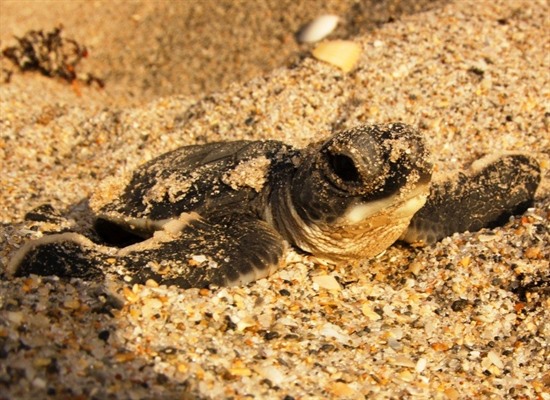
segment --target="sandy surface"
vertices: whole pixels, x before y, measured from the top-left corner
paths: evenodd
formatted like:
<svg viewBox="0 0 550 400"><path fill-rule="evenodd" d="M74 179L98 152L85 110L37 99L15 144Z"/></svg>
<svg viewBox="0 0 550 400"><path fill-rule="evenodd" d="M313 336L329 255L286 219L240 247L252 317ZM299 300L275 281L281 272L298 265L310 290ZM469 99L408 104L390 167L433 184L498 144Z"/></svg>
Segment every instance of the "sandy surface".
<svg viewBox="0 0 550 400"><path fill-rule="evenodd" d="M127 104L142 104L159 96L174 95L190 95L202 97L209 92L222 89L232 83L247 80L281 66L294 64L303 57L311 46L298 44L294 37L301 26L318 15L330 13L339 15L343 22L330 37L335 38L348 38L368 31L403 14L436 7L448 0L417 0L413 1L393 0L364 0L360 2L333 0L320 2L313 0L289 0L253 2L244 0L186 1L93 1L85 0L63 1L34 1L2 0L0 18L0 43L4 46L13 42L13 36L21 36L30 29L49 29L60 25L64 26L67 34L87 46L90 56L83 68L105 79L108 83L103 101Z"/></svg>
<svg viewBox="0 0 550 400"><path fill-rule="evenodd" d="M237 47L241 53L219 52L199 61L183 51L165 52L174 41L184 40L174 32L153 34L159 12L163 21L181 21L177 5L171 19L165 18L168 3L87 3L97 8L81 13L69 7L59 14L17 8L16 2L1 2L0 37L3 45L29 28L48 28L62 20L67 34L90 46L102 59L89 56L82 68L106 77L106 89L75 87L33 74L14 74L10 83L0 85L0 262L5 267L11 252L48 227L21 222L26 211L46 202L75 216L103 177L115 176L180 145L221 139L278 138L300 146L347 126L399 120L414 125L426 134L440 176L469 163L487 152L527 151L541 161L543 180L535 207L502 228L456 235L423 250L398 245L359 266L320 265L304 256L292 255L288 268L243 288L196 291L143 285L129 288L115 282L60 282L57 278L30 277L0 281L0 398L550 398L550 29L548 1L457 1L422 13L402 17L373 31L363 30L356 15L362 13L344 2L329 3L326 10L259 8L257 17L266 24L253 24L235 16L244 15L238 7L225 15L242 38L264 37L266 51L285 54L262 61L244 62L247 47ZM336 36L351 38L363 47L358 67L347 74L307 56L308 47L297 46L292 37L301 24L318 11L332 11L348 16ZM87 24L93 18L119 20L123 35L106 51L106 37L120 37ZM218 71L193 79L164 57L178 57L192 70ZM339 282L337 289L326 290L317 276L327 275ZM157 45L133 39L131 26ZM202 38L215 28L194 26ZM284 14L278 29L267 27ZM216 21L210 8L200 12ZM149 48L156 56L145 62Z"/></svg>

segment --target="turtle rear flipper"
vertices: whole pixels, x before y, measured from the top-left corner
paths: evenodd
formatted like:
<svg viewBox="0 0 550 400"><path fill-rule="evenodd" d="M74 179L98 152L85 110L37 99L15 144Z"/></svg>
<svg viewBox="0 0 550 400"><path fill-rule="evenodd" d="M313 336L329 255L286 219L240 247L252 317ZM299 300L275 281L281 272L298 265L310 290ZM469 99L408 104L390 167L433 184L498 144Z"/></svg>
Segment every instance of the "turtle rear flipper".
<svg viewBox="0 0 550 400"><path fill-rule="evenodd" d="M510 216L520 214L533 204L534 195L540 182L540 168L536 160L524 155L507 155L496 159L490 156L475 163L467 174L460 174L455 181L450 180L433 184L426 204L414 216L407 230L400 239L410 243L421 244L432 243L456 232L475 231L485 228L490 228L505 224Z"/></svg>
<svg viewBox="0 0 550 400"><path fill-rule="evenodd" d="M29 243L11 260L13 264L10 268L16 276L32 274L96 279L106 272L123 275L126 281L133 283L144 283L151 278L160 284L175 285L183 288L234 285L247 283L267 276L280 267L285 249L285 243L279 234L262 221L241 216L229 216L216 221L192 220L183 225L168 223L165 229L158 231L150 238L127 247L117 248L98 245L81 235L74 233L66 233L48 236Z"/></svg>
<svg viewBox="0 0 550 400"><path fill-rule="evenodd" d="M47 235L39 239L33 240L27 243L17 251L8 264L7 273L17 276L24 276L32 274L45 276L54 275L64 278L77 277L88 280L97 279L103 276L103 272L94 261L97 251L94 243L82 235L72 232L66 232ZM103 260L107 255L100 253Z"/></svg>

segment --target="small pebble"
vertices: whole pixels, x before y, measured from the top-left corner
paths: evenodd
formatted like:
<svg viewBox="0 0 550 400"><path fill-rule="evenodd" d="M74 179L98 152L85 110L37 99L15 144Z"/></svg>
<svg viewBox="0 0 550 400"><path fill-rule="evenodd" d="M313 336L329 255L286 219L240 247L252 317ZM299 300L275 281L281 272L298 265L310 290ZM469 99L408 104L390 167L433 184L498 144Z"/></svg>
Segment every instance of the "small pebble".
<svg viewBox="0 0 550 400"><path fill-rule="evenodd" d="M142 308L142 314L144 318L150 318L159 312L159 311L162 306L162 302L158 299L152 298L153 299L148 299L144 300L144 304Z"/></svg>
<svg viewBox="0 0 550 400"><path fill-rule="evenodd" d="M8 320L16 325L18 325L22 322L24 314L21 312L20 312L11 311L6 313L7 320Z"/></svg>
<svg viewBox="0 0 550 400"><path fill-rule="evenodd" d="M445 393L447 399L454 400L458 399L460 398L460 394L456 389L452 388L448 388L444 391L444 395Z"/></svg>
<svg viewBox="0 0 550 400"><path fill-rule="evenodd" d="M417 364L413 360L408 357L404 356L397 356L393 361L393 365L403 366L404 367L415 368Z"/></svg>
<svg viewBox="0 0 550 400"><path fill-rule="evenodd" d="M324 336L327 337L333 338L337 341L341 343L347 343L349 340L349 336L343 332L341 328L335 325L330 323L326 323L322 328L319 333Z"/></svg>
<svg viewBox="0 0 550 400"><path fill-rule="evenodd" d="M259 374L265 378L270 380L273 384L278 385L280 385L284 380L284 375L281 371L281 369L276 367L272 365L265 365L267 366L263 366L256 369Z"/></svg>
<svg viewBox="0 0 550 400"><path fill-rule="evenodd" d="M76 299L75 299L70 298L65 301L64 300L63 306L68 309L72 309L75 310L79 308L80 306L80 302Z"/></svg>
<svg viewBox="0 0 550 400"><path fill-rule="evenodd" d="M138 300L139 298L140 297L129 288L125 286L123 289L123 294L126 299L131 302L134 302Z"/></svg>
<svg viewBox="0 0 550 400"><path fill-rule="evenodd" d="M459 264L463 267L468 267L471 261L471 257L467 256L463 258L459 261Z"/></svg>
<svg viewBox="0 0 550 400"><path fill-rule="evenodd" d="M249 317L247 317L240 320L236 323L238 332L242 332L246 329L252 327L256 325L256 323L253 318Z"/></svg>
<svg viewBox="0 0 550 400"><path fill-rule="evenodd" d="M451 304L451 309L456 312L463 311L468 305L469 304L467 300L463 299L458 299Z"/></svg>
<svg viewBox="0 0 550 400"><path fill-rule="evenodd" d="M148 279L145 283L146 286L149 287L157 288L159 286L157 282L156 281L152 279Z"/></svg>
<svg viewBox="0 0 550 400"><path fill-rule="evenodd" d="M419 359L416 364L415 369L417 373L420 373L424 371L427 365L427 359L423 358L419 358Z"/></svg>
<svg viewBox="0 0 550 400"><path fill-rule="evenodd" d="M233 367L235 368L230 368L229 371L232 375L237 376L248 376L252 375L252 371L248 368L244 367Z"/></svg>
<svg viewBox="0 0 550 400"><path fill-rule="evenodd" d="M487 355L488 359L490 360L492 364L501 369L504 368L504 365L497 353L496 353L493 351L489 351Z"/></svg>
<svg viewBox="0 0 550 400"><path fill-rule="evenodd" d="M335 15L323 15L318 17L301 29L297 35L298 42L303 43L313 43L318 41L324 38L330 34L336 27L339 21L339 17Z"/></svg>
<svg viewBox="0 0 550 400"><path fill-rule="evenodd" d="M106 342L109 338L110 336L110 332L108 330L104 330L100 332L99 331L98 338Z"/></svg>
<svg viewBox="0 0 550 400"><path fill-rule="evenodd" d="M530 247L526 249L524 253L527 258L532 259L542 258L541 256L541 252L540 248L536 247Z"/></svg>
<svg viewBox="0 0 550 400"><path fill-rule="evenodd" d="M47 383L44 379L37 377L32 382L33 386L39 388L43 389L46 387Z"/></svg>
<svg viewBox="0 0 550 400"><path fill-rule="evenodd" d="M267 340L271 340L280 337L280 336L279 332L275 331L269 331L265 333L264 338Z"/></svg>
<svg viewBox="0 0 550 400"><path fill-rule="evenodd" d="M337 397L349 397L357 394L353 388L351 388L348 384L341 382L334 382L327 387L327 390L333 395Z"/></svg>
<svg viewBox="0 0 550 400"><path fill-rule="evenodd" d="M372 309L368 303L364 303L361 308L362 313L366 316L369 320L374 321L381 319L381 316Z"/></svg>

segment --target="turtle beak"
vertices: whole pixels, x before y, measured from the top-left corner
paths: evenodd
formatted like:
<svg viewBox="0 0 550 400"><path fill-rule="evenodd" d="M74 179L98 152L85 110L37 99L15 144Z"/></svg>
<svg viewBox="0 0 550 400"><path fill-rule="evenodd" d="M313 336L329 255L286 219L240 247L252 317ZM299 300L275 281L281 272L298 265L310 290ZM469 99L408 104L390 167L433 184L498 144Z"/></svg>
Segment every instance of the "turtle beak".
<svg viewBox="0 0 550 400"><path fill-rule="evenodd" d="M429 179L423 183L419 182L415 188L407 193L402 193L401 195L395 194L375 200L366 200L362 199L351 205L346 212L344 216L347 223L357 224L378 214L386 212L392 215L392 218L399 219L409 219L424 206L429 193Z"/></svg>

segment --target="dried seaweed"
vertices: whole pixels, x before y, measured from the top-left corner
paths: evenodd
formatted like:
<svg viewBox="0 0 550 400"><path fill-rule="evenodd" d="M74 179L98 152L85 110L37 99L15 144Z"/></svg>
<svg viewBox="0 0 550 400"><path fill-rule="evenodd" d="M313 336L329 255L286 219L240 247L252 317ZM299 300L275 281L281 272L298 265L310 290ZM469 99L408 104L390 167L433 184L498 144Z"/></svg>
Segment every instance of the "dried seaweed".
<svg viewBox="0 0 550 400"><path fill-rule="evenodd" d="M101 87L105 86L103 80L88 73L81 75L77 74L77 66L83 58L88 57L88 51L86 47L78 43L76 40L63 37L62 32L63 28L60 26L47 33L42 30L30 30L21 37L15 37L17 43L15 46L7 47L2 50L2 55L8 59L21 71L36 71L45 76L52 77L57 77L72 83L77 80L82 81L89 85L95 82ZM6 84L10 81L13 71L5 70L6 74Z"/></svg>

